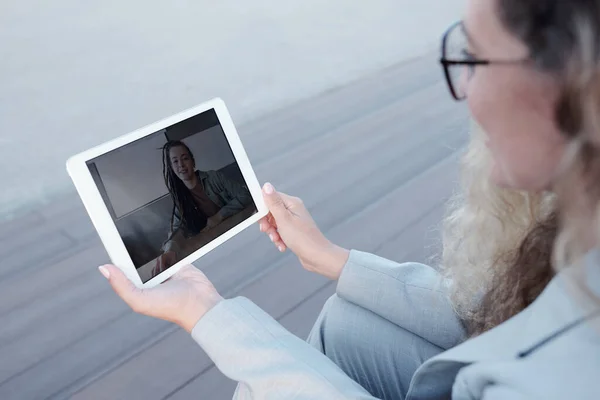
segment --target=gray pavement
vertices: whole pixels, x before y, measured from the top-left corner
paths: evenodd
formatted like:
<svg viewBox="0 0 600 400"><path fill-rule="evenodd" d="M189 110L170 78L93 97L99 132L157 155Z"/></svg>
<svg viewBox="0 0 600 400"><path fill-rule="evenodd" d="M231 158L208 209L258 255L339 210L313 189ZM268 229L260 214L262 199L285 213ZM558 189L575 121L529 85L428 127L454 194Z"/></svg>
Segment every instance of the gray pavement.
<svg viewBox="0 0 600 400"><path fill-rule="evenodd" d="M439 238L436 228L442 214L442 205L457 181L457 152L466 141L467 121L465 108L451 101L433 54L387 68L313 98L295 103L259 119L240 125L239 130L260 181L272 181L279 189L302 197L322 229L336 243L398 260L426 261L435 251ZM0 225L0 381L0 399L76 398L81 399L230 399L235 384L223 377L185 332L167 323L134 314L121 303L95 268L108 259L76 195L71 191L44 206ZM292 254L279 254L254 226L196 263L226 296L248 296L295 334L305 337L323 303L335 289L333 282L302 270Z"/></svg>

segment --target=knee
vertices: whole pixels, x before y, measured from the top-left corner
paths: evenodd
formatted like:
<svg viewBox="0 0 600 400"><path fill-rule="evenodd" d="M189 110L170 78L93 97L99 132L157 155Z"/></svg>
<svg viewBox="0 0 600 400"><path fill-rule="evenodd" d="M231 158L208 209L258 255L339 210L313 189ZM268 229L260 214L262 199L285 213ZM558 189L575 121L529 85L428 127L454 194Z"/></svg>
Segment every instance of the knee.
<svg viewBox="0 0 600 400"><path fill-rule="evenodd" d="M323 307L321 313L327 315L333 313L337 313L341 311L342 306L342 302L345 302L336 294L334 294L328 298Z"/></svg>
<svg viewBox="0 0 600 400"><path fill-rule="evenodd" d="M342 299L335 294L326 301L308 337L308 343L323 353L335 342L339 342L339 335L345 333L352 332L352 330L347 329L349 324L352 324L360 312L359 307Z"/></svg>
<svg viewBox="0 0 600 400"><path fill-rule="evenodd" d="M320 326L329 325L334 321L344 320L343 315L349 313L351 304L344 300L340 298L337 294L333 294L325 303L319 315L315 324Z"/></svg>

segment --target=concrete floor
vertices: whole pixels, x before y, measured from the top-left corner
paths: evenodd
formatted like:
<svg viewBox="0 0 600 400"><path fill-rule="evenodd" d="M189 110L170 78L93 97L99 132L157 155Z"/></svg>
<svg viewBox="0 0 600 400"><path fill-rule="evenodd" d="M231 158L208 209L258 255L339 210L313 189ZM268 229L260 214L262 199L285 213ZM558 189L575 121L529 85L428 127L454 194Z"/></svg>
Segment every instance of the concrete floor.
<svg viewBox="0 0 600 400"><path fill-rule="evenodd" d="M301 197L322 229L332 240L344 246L370 252L399 261L428 261L440 242L437 230L444 204L457 179L457 152L466 141L467 121L466 109L450 100L434 55L380 71L340 88L265 116L261 120L242 125L249 157L253 162L260 181L272 181L279 189ZM69 194L25 216L0 225L0 377L0 398L21 400L47 398L104 399L229 399L235 384L224 377L185 332L163 322L136 315L126 308L95 269L108 259L76 195ZM334 283L303 270L291 254L280 255L254 225L196 263L226 297L242 295L254 301L296 335L305 338L326 298L334 292Z"/></svg>

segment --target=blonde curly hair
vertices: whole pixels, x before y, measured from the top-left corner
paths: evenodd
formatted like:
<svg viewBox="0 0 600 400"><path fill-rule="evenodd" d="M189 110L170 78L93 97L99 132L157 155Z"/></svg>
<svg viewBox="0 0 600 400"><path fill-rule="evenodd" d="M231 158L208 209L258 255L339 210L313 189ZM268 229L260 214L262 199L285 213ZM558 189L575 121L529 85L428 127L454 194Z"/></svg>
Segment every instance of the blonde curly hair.
<svg viewBox="0 0 600 400"><path fill-rule="evenodd" d="M470 145L462 159L460 188L449 201L442 231L443 241L441 268L443 275L452 283L450 287L450 299L456 311L465 323L471 335L476 335L494 327L522 310L536 298L552 277L551 251L556 235L556 197L550 193L533 194L496 187L489 180L491 165L489 151L484 143L482 130L475 125L472 131Z"/></svg>

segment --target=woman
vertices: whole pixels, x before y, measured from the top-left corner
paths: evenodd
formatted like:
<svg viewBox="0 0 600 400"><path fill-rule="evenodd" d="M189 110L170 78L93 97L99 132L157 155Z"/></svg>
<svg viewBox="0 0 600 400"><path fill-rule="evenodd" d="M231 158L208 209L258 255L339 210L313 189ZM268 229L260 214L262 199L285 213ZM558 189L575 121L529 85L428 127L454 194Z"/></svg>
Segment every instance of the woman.
<svg viewBox="0 0 600 400"><path fill-rule="evenodd" d="M215 227L225 219L237 214L252 203L252 198L247 188L240 184L227 178L221 173L217 171L197 171L194 156L188 146L181 141L169 141L162 147L163 167L163 174L164 180L173 201L173 208L170 224L170 231L168 239L163 246L163 253L157 260L156 266L153 272L155 275L172 265L187 254L182 254L182 241L188 238Z"/></svg>
<svg viewBox="0 0 600 400"><path fill-rule="evenodd" d="M453 26L444 37L442 61L453 97L467 100L473 116L486 134L476 133L465 159L465 193L451 204L444 238L443 281L433 269L419 264L397 264L367 254L341 249L325 240L299 200L276 192L268 183L263 191L272 214L260 224L282 251L289 247L297 255L305 268L338 280L337 294L328 301L309 338L310 346L294 337L246 299L223 300L203 274L191 267L182 270L173 280L142 296L115 266L100 267L117 293L136 311L174 322L186 329L226 375L239 382L237 398L334 399L498 399L551 398L599 399L600 395L600 263L599 243L600 159L600 0L469 0L464 21Z"/></svg>

